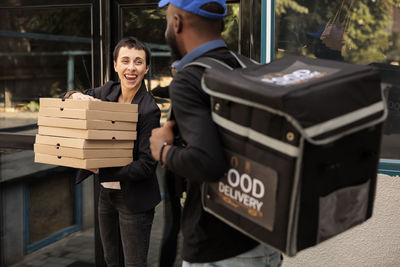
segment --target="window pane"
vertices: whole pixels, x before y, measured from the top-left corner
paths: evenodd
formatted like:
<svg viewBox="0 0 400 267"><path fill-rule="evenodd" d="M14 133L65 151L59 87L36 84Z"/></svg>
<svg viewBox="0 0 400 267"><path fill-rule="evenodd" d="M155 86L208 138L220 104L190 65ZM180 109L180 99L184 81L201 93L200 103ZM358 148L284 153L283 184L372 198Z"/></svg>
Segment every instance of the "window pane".
<svg viewBox="0 0 400 267"><path fill-rule="evenodd" d="M222 35L224 39L228 46L228 48L234 51L238 51L239 39L239 10L240 4L238 3L234 3L230 4L227 4L227 15L224 21L225 23L225 29Z"/></svg>
<svg viewBox="0 0 400 267"><path fill-rule="evenodd" d="M91 84L91 35L90 8L64 8L60 9L0 9L0 57L2 61L2 70L0 76L0 104L3 111L31 112L37 110L39 97L54 97L68 89L76 89L89 88Z"/></svg>
<svg viewBox="0 0 400 267"><path fill-rule="evenodd" d="M313 1L309 0L299 1L290 1L276 0L275 10L276 14L275 23L275 58L280 58L286 54L290 54L336 60L359 64L372 64L380 69L383 86L387 89L389 116L385 126L381 157L385 158L400 159L400 43L400 9L399 2L394 0L385 1L371 0L356 1L352 0L341 0L331 1L325 0Z"/></svg>
<svg viewBox="0 0 400 267"><path fill-rule="evenodd" d="M91 10L89 6L55 8L50 6L45 8L0 8L0 59L2 63L0 67L0 131L9 134L6 138L19 137L24 138L23 134L29 135L26 139L32 140L37 131L37 120L40 97L57 97L68 89L80 89L92 87L91 30ZM77 197L75 190L74 177L75 173L72 169L35 163L33 150L14 150L3 140L0 150L0 184L2 200L0 204L2 219L1 228L8 233L1 238L1 253L6 267L24 259L24 255L56 241L59 237L79 230L77 212L75 208ZM88 228L93 227L93 218L90 223L85 218L81 224ZM85 195L84 199L93 199L93 193L88 190L89 194ZM85 207L84 213L89 210L93 215L93 207ZM90 248L83 248L93 250L93 244Z"/></svg>

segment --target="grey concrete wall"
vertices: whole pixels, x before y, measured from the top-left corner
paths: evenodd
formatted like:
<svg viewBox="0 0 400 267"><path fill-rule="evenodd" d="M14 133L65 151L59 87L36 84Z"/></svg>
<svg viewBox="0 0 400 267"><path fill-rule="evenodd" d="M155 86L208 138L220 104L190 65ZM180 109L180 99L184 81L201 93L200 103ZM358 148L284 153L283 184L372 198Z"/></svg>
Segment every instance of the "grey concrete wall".
<svg viewBox="0 0 400 267"><path fill-rule="evenodd" d="M19 152L1 155L0 160L0 167L1 165L0 172L1 172L0 179L2 182L7 181L11 181L11 180L38 172L53 169L54 165L34 163L34 151L24 150Z"/></svg>
<svg viewBox="0 0 400 267"><path fill-rule="evenodd" d="M20 261L24 258L24 215L23 211L24 205L24 182L17 182L15 183L8 183L7 185L1 184L3 192L2 198L3 212L3 235L2 244L0 244L0 248L4 259L4 265L7 266L14 264ZM94 200L93 177L91 177L82 182L82 226L83 230L91 228L94 226Z"/></svg>
<svg viewBox="0 0 400 267"><path fill-rule="evenodd" d="M2 246L2 250L5 262L5 266L7 266L17 262L23 259L24 253L24 241L23 236L24 228L23 203L24 199L23 194L23 188L22 183L14 183L16 184L8 185L3 192L3 217L4 237Z"/></svg>
<svg viewBox="0 0 400 267"><path fill-rule="evenodd" d="M290 258L284 257L283 267L346 267L350 266L355 267L400 267L400 177L392 177L385 175L378 175L377 191L372 218L362 224L355 227L337 236L318 245L299 252L295 257Z"/></svg>

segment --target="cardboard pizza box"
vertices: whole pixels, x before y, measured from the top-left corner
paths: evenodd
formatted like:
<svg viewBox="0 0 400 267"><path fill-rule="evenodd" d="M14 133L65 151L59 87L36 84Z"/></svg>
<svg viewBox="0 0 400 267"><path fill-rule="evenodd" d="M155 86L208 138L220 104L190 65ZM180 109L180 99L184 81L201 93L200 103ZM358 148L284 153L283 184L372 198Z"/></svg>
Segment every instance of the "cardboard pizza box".
<svg viewBox="0 0 400 267"><path fill-rule="evenodd" d="M127 158L132 157L132 149L83 149L67 147L52 145L34 144L34 152L36 153L53 155L69 157L82 159L103 158Z"/></svg>
<svg viewBox="0 0 400 267"><path fill-rule="evenodd" d="M92 140L135 140L137 135L136 131L123 131L101 130L95 130L77 129L56 127L40 126L38 129L38 134L43 135L66 137L85 139Z"/></svg>
<svg viewBox="0 0 400 267"><path fill-rule="evenodd" d="M134 140L88 140L77 138L60 137L43 135L37 134L36 136L35 143L38 144L67 147L85 149L133 149L134 145Z"/></svg>
<svg viewBox="0 0 400 267"><path fill-rule="evenodd" d="M97 110L104 111L121 112L125 112L138 113L138 104L125 104L113 102L99 101L79 100L65 99L65 100L58 98L40 98L40 108L44 107L67 108L76 109Z"/></svg>
<svg viewBox="0 0 400 267"><path fill-rule="evenodd" d="M42 126L62 127L66 128L89 129L93 129L118 130L122 130L135 131L137 123L135 122L128 122L108 120L87 120L77 119L63 118L47 117L39 116L37 125Z"/></svg>
<svg viewBox="0 0 400 267"><path fill-rule="evenodd" d="M138 113L128 112L117 112L109 111L91 110L71 108L49 107L40 107L38 115L46 117L69 118L77 119L96 120L102 120L121 121L138 122Z"/></svg>
<svg viewBox="0 0 400 267"><path fill-rule="evenodd" d="M69 167L75 168L88 169L102 168L109 167L117 167L124 166L132 162L132 158L111 158L81 159L62 156L58 156L45 154L35 153L35 162Z"/></svg>

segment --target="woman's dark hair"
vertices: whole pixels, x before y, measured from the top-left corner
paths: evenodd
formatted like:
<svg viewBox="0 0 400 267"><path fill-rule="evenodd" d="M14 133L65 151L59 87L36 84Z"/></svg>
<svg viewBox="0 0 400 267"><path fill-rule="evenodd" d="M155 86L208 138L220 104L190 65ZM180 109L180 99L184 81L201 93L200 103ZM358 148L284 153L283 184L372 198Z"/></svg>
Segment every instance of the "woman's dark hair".
<svg viewBox="0 0 400 267"><path fill-rule="evenodd" d="M123 47L134 48L138 50L144 50L146 55L146 66L149 66L150 64L151 52L149 48L145 44L141 42L136 38L131 36L132 37L126 37L120 40L115 47L113 53L113 60L115 61L117 60L120 48Z"/></svg>

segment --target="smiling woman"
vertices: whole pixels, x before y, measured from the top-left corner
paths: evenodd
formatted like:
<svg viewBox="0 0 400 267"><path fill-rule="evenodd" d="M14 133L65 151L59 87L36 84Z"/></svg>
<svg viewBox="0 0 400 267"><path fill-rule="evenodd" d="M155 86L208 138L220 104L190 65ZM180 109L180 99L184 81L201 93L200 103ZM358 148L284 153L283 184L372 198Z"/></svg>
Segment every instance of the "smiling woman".
<svg viewBox="0 0 400 267"><path fill-rule="evenodd" d="M119 41L114 50L114 68L121 82L108 81L104 86L79 92L69 92L65 96L74 99L83 99L95 101L104 101L137 104L139 116L137 127L137 138L134 142L133 155L133 162L122 167L81 170L77 176L83 179L91 174L91 172L98 173L101 186L98 206L99 226L101 239L104 251L105 260L109 266L119 266L119 251L115 248L122 242L125 266L146 266L150 239L150 234L154 216L154 209L161 199L155 171L157 163L151 156L149 146L149 138L153 128L159 127L160 117L160 111L153 98L147 90L143 79L149 69L150 51L148 47L134 37L128 37Z"/></svg>
<svg viewBox="0 0 400 267"><path fill-rule="evenodd" d="M117 73L121 83L121 94L117 102L124 103L131 103L132 100L137 91L140 87L145 75L148 71L149 67L146 60L146 52L143 50L139 50L134 48L122 47L119 50L118 58L114 59L114 68Z"/></svg>

